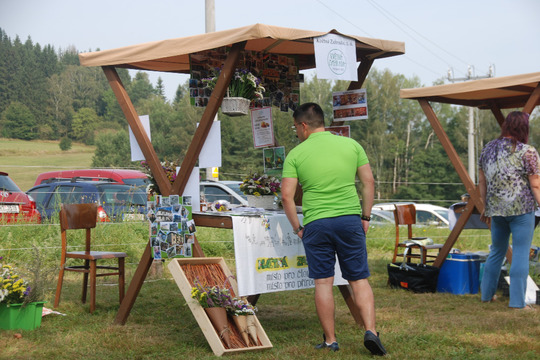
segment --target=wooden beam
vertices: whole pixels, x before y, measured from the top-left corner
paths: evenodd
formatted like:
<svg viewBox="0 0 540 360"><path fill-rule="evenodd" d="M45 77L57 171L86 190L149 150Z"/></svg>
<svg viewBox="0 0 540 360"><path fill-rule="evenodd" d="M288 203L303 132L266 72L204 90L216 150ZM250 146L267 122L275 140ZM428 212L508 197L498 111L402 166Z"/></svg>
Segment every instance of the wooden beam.
<svg viewBox="0 0 540 360"><path fill-rule="evenodd" d="M493 102L490 107L490 108L498 123L501 128L503 124L505 119L504 115L501 110L499 106L494 102Z"/></svg>
<svg viewBox="0 0 540 360"><path fill-rule="evenodd" d="M475 206L469 203L467 205L454 226L445 243L439 253L433 264L433 266L440 268L454 245L474 210Z"/></svg>
<svg viewBox="0 0 540 360"><path fill-rule="evenodd" d="M180 171L172 186L172 190L174 194L182 194L193 169L198 159L200 152L209 133L216 114L232 78L239 60L241 53L245 47L246 41L233 44L233 45L219 76L215 87L211 95L198 127L195 132L193 138L181 165Z"/></svg>
<svg viewBox="0 0 540 360"><path fill-rule="evenodd" d="M151 142L144 129L137 113L114 67L110 66L104 66L102 68L122 110L135 137L143 153L153 175L162 194L166 196L170 195L171 185L152 145Z"/></svg>
<svg viewBox="0 0 540 360"><path fill-rule="evenodd" d="M419 103L428 119L435 133L439 139L458 175L465 186L467 191L471 197L471 199L477 208L480 213L482 213L484 208L479 192L476 186L471 179L466 169L438 119L434 111L426 99L418 99Z"/></svg>
<svg viewBox="0 0 540 360"><path fill-rule="evenodd" d="M348 90L354 90L361 89L366 78L374 62L374 59L367 59L365 58L361 60L360 64L357 69L357 81L352 81L349 85ZM344 126L344 121L337 121L332 120L330 126Z"/></svg>
<svg viewBox="0 0 540 360"><path fill-rule="evenodd" d="M126 295L121 303L117 314L114 321L115 324L122 325L126 323L128 317L142 286L153 261L151 253L150 243L148 241L138 266L128 288Z"/></svg>
<svg viewBox="0 0 540 360"><path fill-rule="evenodd" d="M540 82L531 94L525 105L523 109L523 112L530 114L531 114L535 107L540 104Z"/></svg>

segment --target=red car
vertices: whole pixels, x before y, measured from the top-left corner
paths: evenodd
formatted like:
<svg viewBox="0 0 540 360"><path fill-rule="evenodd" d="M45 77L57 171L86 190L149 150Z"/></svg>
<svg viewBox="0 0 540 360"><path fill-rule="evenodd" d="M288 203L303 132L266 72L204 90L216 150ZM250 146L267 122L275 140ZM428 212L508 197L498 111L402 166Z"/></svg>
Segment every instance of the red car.
<svg viewBox="0 0 540 360"><path fill-rule="evenodd" d="M18 221L32 222L41 223L41 217L39 212L36 208L36 203L33 198L22 192L18 186L9 178L8 174L4 172L0 172L0 224L3 224Z"/></svg>
<svg viewBox="0 0 540 360"><path fill-rule="evenodd" d="M119 169L78 169L76 170L66 170L46 172L39 174L35 182L34 186L49 182L68 181L74 178L81 180L98 181L107 181L136 186L146 186L149 182L148 177L142 172L137 170Z"/></svg>

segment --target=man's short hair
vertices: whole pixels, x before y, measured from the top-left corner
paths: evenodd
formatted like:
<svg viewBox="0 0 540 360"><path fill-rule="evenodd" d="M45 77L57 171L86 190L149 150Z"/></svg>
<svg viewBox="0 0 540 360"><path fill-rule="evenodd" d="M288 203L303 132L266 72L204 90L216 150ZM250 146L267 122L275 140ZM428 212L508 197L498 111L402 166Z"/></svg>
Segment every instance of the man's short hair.
<svg viewBox="0 0 540 360"><path fill-rule="evenodd" d="M324 114L322 108L318 104L314 103L304 103L297 108L293 113L293 117L297 123L302 122L306 123L309 127L314 128L319 128L325 126L324 121Z"/></svg>

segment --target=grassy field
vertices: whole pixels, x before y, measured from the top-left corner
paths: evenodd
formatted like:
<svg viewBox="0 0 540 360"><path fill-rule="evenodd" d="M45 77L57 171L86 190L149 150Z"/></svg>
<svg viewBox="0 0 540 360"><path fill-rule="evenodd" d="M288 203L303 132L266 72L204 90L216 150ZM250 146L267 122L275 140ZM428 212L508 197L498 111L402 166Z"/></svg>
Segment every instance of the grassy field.
<svg viewBox="0 0 540 360"><path fill-rule="evenodd" d="M117 289L113 279L98 279L97 310L92 316L88 312L88 305L80 304L80 277L70 276L64 286L62 299L58 310L67 316L49 315L44 318L41 327L33 331L23 331L20 340L12 337L18 331L0 331L0 359L155 359L211 359L215 357L165 265L158 263L150 272L125 326L112 325L118 309ZM371 229L368 238L369 262L372 273L370 280L375 293L378 329L391 359L538 359L540 355L540 311L511 310L507 306L508 299L503 297L497 303L481 304L479 294L460 296L442 293L416 294L387 287L386 265L390 260L394 232L392 227ZM321 331L313 305L313 289L264 294L258 302L260 322L274 346L271 350L233 355L237 359L321 359L330 357L342 359L372 358L361 343L362 333L352 318L337 289L335 293L337 334L341 350L334 354L313 349L313 345L321 341ZM31 247L37 247L52 277L48 280L47 306L52 307L59 252L59 225L0 227L0 255L22 267L36 257ZM127 283L131 278L147 238L147 225L143 223L99 225L96 234L106 249L129 251ZM235 268L231 230L199 228L197 234L206 256L224 256L234 274ZM489 243L489 233L479 230L465 230L455 246L463 251L486 250ZM444 241L449 229L424 229L436 241ZM540 235L536 235L534 244L540 244Z"/></svg>
<svg viewBox="0 0 540 360"><path fill-rule="evenodd" d="M71 149L67 151L63 151L59 149L58 141L28 141L0 138L0 171L7 172L14 181L24 192L33 186L38 174L49 171L68 169L87 168L91 166L95 148L74 142Z"/></svg>

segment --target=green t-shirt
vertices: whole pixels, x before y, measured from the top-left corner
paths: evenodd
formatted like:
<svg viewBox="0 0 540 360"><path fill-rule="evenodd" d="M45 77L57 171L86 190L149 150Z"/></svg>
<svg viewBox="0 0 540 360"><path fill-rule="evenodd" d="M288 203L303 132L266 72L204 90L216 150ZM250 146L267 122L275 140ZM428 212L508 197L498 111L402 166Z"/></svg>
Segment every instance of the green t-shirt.
<svg viewBox="0 0 540 360"><path fill-rule="evenodd" d="M357 214L361 214L361 207L355 184L357 168L369 163L366 153L359 143L352 139L335 135L325 131L313 133L304 141L290 151L285 160L283 172L283 178L297 178L302 187L303 193L302 209L304 216L303 221L304 225L317 219Z"/></svg>

